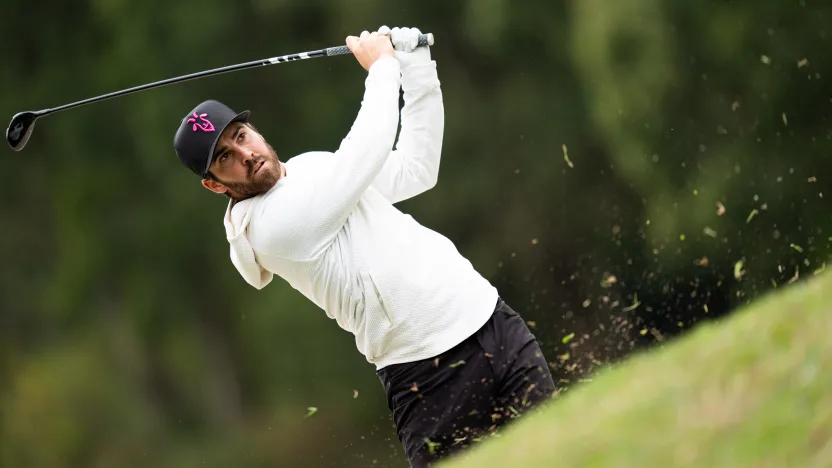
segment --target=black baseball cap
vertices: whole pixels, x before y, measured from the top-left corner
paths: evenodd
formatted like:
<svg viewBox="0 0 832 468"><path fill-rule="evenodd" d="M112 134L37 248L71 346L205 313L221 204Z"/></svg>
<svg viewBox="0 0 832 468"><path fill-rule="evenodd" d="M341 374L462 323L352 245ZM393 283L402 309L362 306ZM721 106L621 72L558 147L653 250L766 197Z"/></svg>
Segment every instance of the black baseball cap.
<svg viewBox="0 0 832 468"><path fill-rule="evenodd" d="M233 122L247 122L250 114L248 110L238 113L216 100L206 100L198 105L187 115L182 119L174 138L174 147L178 158L182 164L201 177L206 178L212 160L216 145L223 131Z"/></svg>

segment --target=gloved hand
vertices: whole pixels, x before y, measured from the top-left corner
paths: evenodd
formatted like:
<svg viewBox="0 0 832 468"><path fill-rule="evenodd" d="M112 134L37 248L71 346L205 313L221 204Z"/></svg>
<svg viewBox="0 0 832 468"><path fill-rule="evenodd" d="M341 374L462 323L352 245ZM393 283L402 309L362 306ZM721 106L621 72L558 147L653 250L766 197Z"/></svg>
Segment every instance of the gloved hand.
<svg viewBox="0 0 832 468"><path fill-rule="evenodd" d="M390 35L394 50L394 55L401 65L401 68L404 69L412 65L429 63L431 59L430 51L428 46L417 47L418 41L421 31L417 28L403 28L395 27L391 29L386 26L381 26L378 30L378 34Z"/></svg>

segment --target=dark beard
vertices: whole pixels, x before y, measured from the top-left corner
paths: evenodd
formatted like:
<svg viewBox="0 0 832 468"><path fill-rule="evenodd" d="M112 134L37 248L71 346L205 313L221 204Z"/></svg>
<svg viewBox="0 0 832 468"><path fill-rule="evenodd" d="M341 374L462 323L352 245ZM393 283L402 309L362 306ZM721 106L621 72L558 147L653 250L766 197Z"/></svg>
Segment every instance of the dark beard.
<svg viewBox="0 0 832 468"><path fill-rule="evenodd" d="M271 154L265 155L260 155L257 159L252 161L251 167L251 171L257 168L262 161L270 161L274 163L272 168L263 167L258 174L249 173L247 182L233 182L216 179L232 191L242 199L250 198L265 192L272 188L280 178L281 171L280 162L274 150L271 145L267 145Z"/></svg>

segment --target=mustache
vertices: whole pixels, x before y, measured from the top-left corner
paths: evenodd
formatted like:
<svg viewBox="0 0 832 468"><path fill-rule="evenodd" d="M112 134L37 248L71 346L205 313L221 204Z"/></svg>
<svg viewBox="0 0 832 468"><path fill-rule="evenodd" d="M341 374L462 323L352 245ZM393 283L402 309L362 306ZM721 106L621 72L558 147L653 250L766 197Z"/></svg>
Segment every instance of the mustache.
<svg viewBox="0 0 832 468"><path fill-rule="evenodd" d="M258 155L252 159L249 168L249 176L253 176L255 170L259 167L261 163L270 160L269 156L265 155Z"/></svg>

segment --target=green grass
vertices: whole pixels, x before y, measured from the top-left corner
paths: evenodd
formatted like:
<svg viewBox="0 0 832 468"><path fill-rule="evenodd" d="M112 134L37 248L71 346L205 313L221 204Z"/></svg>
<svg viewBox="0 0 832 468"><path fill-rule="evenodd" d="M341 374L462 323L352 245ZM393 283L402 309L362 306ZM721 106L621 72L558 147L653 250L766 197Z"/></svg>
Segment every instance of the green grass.
<svg viewBox="0 0 832 468"><path fill-rule="evenodd" d="M447 468L536 467L796 467L807 468L832 466L832 275L822 275L769 295L740 310L727 319L702 325L664 348L638 354L567 393L536 412L522 417L516 423L461 457L442 465Z"/></svg>

